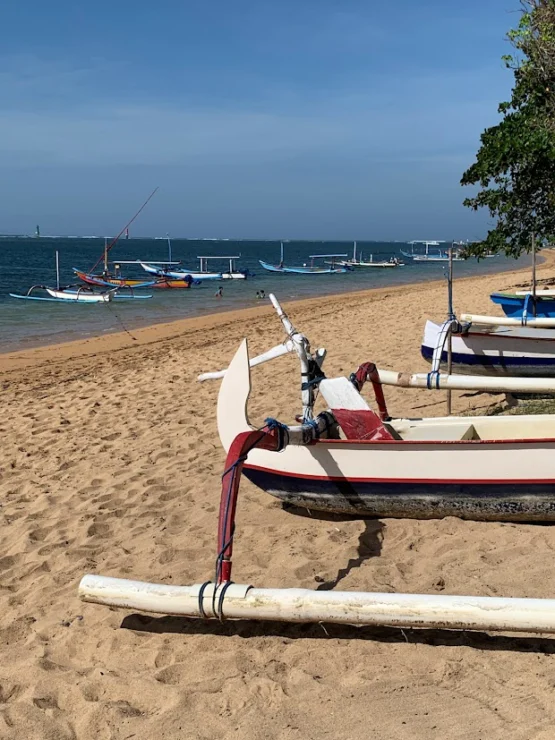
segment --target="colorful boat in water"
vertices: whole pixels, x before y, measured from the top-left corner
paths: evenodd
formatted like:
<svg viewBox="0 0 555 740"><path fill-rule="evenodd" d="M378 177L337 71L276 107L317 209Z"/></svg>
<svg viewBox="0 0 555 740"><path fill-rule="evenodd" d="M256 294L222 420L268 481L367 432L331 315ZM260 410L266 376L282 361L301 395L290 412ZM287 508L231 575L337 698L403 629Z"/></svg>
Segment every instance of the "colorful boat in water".
<svg viewBox="0 0 555 740"><path fill-rule="evenodd" d="M236 266L236 260L240 259L240 255L236 256L198 256L199 262L199 270L189 270L185 268L171 269L170 265L179 265L182 263L176 262L140 262L141 267L148 273L161 277L168 277L174 279L185 279L190 277L195 281L207 281L233 279L245 279L252 275L248 269L244 270L238 270ZM210 271L208 267L210 261L229 261L229 270L217 271Z"/></svg>
<svg viewBox="0 0 555 740"><path fill-rule="evenodd" d="M223 279L222 273L217 273L194 271L189 271L184 269L176 270L169 269L168 263L152 263L138 262L144 271L159 278L178 280L204 281L219 280Z"/></svg>
<svg viewBox="0 0 555 740"><path fill-rule="evenodd" d="M446 242L436 240L432 241L428 240L414 240L407 243L412 246L410 252L401 250L401 254L414 262L434 263L443 262L449 262L449 248L440 246ZM460 248L458 246L453 250L452 261L464 261ZM415 250L420 244L424 251Z"/></svg>
<svg viewBox="0 0 555 740"><path fill-rule="evenodd" d="M123 263L117 263L115 274L108 272L108 274L100 273L95 274L89 273L73 268L74 272L79 279L88 284L101 287L114 288L114 287L140 289L148 288L165 289L185 289L190 288L194 281L189 275L187 279L180 280L160 277L154 279L145 281L145 280L118 277L119 273L117 270L118 265Z"/></svg>
<svg viewBox="0 0 555 740"><path fill-rule="evenodd" d="M281 246L281 259L279 265L273 265L262 260L259 260L260 265L267 271L277 273L284 273L304 275L325 274L337 274L350 272L351 268L344 263L339 264L338 260L349 256L346 254L332 254L310 255L310 265L304 265L296 267L287 267L284 263L284 250L282 241ZM315 260L324 259L330 266L328 267L316 265Z"/></svg>
<svg viewBox="0 0 555 740"><path fill-rule="evenodd" d="M387 260L373 260L373 254L370 254L370 259L364 260L362 252L359 255L357 260L357 243L355 240L353 248L353 255L351 259L338 263L342 266L350 268L394 268L404 266L404 263L398 259L394 254Z"/></svg>
<svg viewBox="0 0 555 740"><path fill-rule="evenodd" d="M107 303L113 300L150 299L153 295L136 295L132 287L115 287L107 285L101 287L109 288L96 293L91 285L71 285L62 287L60 285L59 254L57 250L55 254L56 270L56 289L45 285L34 285L24 294L9 293L10 297L26 300L88 303ZM42 295L35 295L36 291L44 293ZM124 290L123 295L118 292Z"/></svg>

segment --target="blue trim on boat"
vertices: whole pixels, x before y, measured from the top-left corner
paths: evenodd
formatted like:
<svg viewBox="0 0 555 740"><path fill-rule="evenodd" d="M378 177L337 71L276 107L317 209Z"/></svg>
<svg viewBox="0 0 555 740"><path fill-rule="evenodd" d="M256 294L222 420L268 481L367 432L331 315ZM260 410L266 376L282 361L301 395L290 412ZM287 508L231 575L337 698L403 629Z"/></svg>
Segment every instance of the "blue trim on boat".
<svg viewBox="0 0 555 740"><path fill-rule="evenodd" d="M350 272L352 268L339 266L335 268L325 269L327 268L309 267L283 267L272 265L259 259L260 264L265 270L276 273L283 273L307 275L337 274Z"/></svg>
<svg viewBox="0 0 555 740"><path fill-rule="evenodd" d="M490 300L495 304L500 305L505 315L511 318L522 318L526 307L527 315L528 318L555 318L555 297L548 297L536 296L535 298L530 294L519 296L513 294L496 292L490 295Z"/></svg>
<svg viewBox="0 0 555 740"><path fill-rule="evenodd" d="M511 366L542 366L555 367L555 358L520 356L520 357L496 356L480 354L452 353L452 360L454 364L478 366L506 367ZM421 345L421 354L424 359L431 361L433 357L434 349L425 345ZM441 360L442 364L447 362L447 352L443 350Z"/></svg>

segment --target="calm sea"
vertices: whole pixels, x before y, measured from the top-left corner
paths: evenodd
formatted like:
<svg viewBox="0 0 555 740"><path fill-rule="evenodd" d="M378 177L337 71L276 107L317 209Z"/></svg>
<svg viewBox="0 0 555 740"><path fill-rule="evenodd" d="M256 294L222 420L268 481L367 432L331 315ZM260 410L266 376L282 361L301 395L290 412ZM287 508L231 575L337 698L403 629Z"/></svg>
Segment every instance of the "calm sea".
<svg viewBox="0 0 555 740"><path fill-rule="evenodd" d="M274 263L279 262L279 242L264 241L200 240L172 239L172 259L181 261L189 269L198 269L198 255L242 255L237 262L240 269L247 268L256 275L246 280L227 280L222 282L223 298L214 297L218 284L211 281L187 290L152 290L153 299L106 304L71 304L15 300L9 296L10 292L25 293L32 284L55 286L55 251L59 250L62 284L77 283L71 268L90 269L103 252L103 239L57 238L1 238L0 243L0 352L102 334L181 318L258 305L256 291L274 292L282 301L314 296L322 296L369 288L438 279L445 274L445 264L408 263L399 269L360 269L346 274L311 276L272 274L263 270L258 263L259 258ZM129 239L119 241L110 254L112 260L166 260L169 254L165 240ZM285 260L290 266L308 263L310 254L333 253L352 253L352 242L292 242L286 243ZM455 277L514 269L515 261L497 257L480 261L472 260L455 263ZM375 259L385 259L407 248L405 244L386 242L358 242L359 250L366 256L373 254ZM132 265L126 274L149 279L140 268ZM522 258L517 264L529 265L529 258ZM443 307L438 308L438 318L442 317Z"/></svg>

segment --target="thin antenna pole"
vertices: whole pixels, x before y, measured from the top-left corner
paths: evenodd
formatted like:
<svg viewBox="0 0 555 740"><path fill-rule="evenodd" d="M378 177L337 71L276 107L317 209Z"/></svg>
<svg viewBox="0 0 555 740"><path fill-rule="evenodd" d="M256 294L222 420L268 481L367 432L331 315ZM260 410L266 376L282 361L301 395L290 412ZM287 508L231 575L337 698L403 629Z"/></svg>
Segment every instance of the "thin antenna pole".
<svg viewBox="0 0 555 740"><path fill-rule="evenodd" d="M59 253L57 249L55 253L56 273L56 280L57 290L61 289L60 288L60 282L59 261Z"/></svg>
<svg viewBox="0 0 555 740"><path fill-rule="evenodd" d="M532 236L532 254L533 258L532 271L532 294L534 301L536 298L536 238L534 233Z"/></svg>
<svg viewBox="0 0 555 740"><path fill-rule="evenodd" d="M451 243L449 250L448 277L448 318L452 323L455 319L453 308L453 248ZM448 336L447 357L447 372L450 376L452 372L452 324L449 328ZM452 391L448 389L446 403L447 411L447 415L450 416L452 412Z"/></svg>
<svg viewBox="0 0 555 740"><path fill-rule="evenodd" d="M112 241L109 245L107 251L110 251L111 249L117 242L121 236L129 227L134 221L146 206L155 194L159 188L156 187L133 217L123 228L118 234ZM90 271L93 272L100 263L104 257L100 257Z"/></svg>

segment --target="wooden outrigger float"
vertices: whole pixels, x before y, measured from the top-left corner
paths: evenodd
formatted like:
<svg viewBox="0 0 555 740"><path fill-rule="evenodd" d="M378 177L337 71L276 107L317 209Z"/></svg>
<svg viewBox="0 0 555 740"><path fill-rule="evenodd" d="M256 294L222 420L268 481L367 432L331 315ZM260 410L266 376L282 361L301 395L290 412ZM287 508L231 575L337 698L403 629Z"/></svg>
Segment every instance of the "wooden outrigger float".
<svg viewBox="0 0 555 740"><path fill-rule="evenodd" d="M249 356L245 339L224 375L218 401L218 428L227 455L220 502L215 580L188 586L174 586L92 575L82 578L79 591L82 601L154 613L209 619L244 619L517 632L555 632L555 600L511 598L323 591L300 589L260 589L231 582L235 522L241 473L278 498L311 508L345 511L366 515L443 516L448 513L479 519L555 519L555 417L483 417L395 420L388 417L381 383L420 385L421 376L387 375L367 362L348 378L326 379L322 371L324 349L312 354L306 337L296 331L274 297L270 296L287 332L288 341L266 354L277 356L292 347L301 362L303 415L299 426L287 426L269 418L262 429L255 429L247 421L246 405L250 390ZM372 383L380 414L373 413L359 392L366 379ZM332 408L314 417L313 412L316 386ZM441 377L428 383L429 388L439 387L448 380ZM402 488L386 490L379 483L401 484ZM461 379L460 383L477 383L478 378Z"/></svg>

